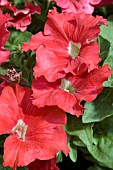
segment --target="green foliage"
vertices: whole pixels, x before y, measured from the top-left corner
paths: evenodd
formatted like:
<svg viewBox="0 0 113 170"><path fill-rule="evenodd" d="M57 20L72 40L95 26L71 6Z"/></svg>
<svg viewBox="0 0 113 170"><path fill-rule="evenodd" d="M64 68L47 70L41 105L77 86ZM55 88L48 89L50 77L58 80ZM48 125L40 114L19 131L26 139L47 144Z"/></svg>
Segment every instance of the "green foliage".
<svg viewBox="0 0 113 170"><path fill-rule="evenodd" d="M109 16L107 20L108 24L107 28L106 26L101 26L101 30L98 42L99 42L101 51L100 56L103 60L102 59L102 64L108 64L111 69L113 70L113 15ZM108 81L103 83L104 86L107 87L113 87L113 74L109 77Z"/></svg>
<svg viewBox="0 0 113 170"><path fill-rule="evenodd" d="M103 168L96 165L89 167L88 170L109 170L111 169L105 168Z"/></svg>
<svg viewBox="0 0 113 170"><path fill-rule="evenodd" d="M79 138L83 143L85 146L90 145L92 142L93 144L93 133L92 128L93 124L87 124L87 125L82 123L82 121L80 120L81 119L74 116L67 115L68 118L66 127L65 128L66 132L70 135L76 136L79 137Z"/></svg>
<svg viewBox="0 0 113 170"><path fill-rule="evenodd" d="M77 159L77 149L81 150L86 159L87 159L97 164L87 169L90 170L108 170L113 169L113 101L113 74L108 78L110 79L102 84L106 87L98 97L94 101L89 103L87 101L84 106L85 108L84 114L82 117L78 118L74 116L67 114L67 124L64 128L68 135L68 146L70 150L69 155L70 159L75 163ZM5 77L6 73L6 68L11 68L9 69L15 68L17 72L22 72L22 78L20 83L22 86L26 86L31 87L31 83L33 79L33 68L35 64L35 60L36 56L35 53L30 51L26 53L22 53L21 49L23 42L28 42L31 36L36 33L44 30L44 26L47 20L48 10L53 8L55 5L60 12L60 8L57 7L55 2L50 2L47 0L12 0L13 4L15 4L17 8L25 8L25 2L32 2L32 3L40 6L41 10L41 14L36 14L32 15L32 23L28 26L27 31L21 32L14 29L10 28L10 35L8 41L5 46L5 48L11 51L11 57L9 61L4 64L0 67L0 74ZM111 69L113 69L113 15L108 17L108 27L104 26L100 26L101 30L98 40L97 40L100 47L100 56L102 60L100 63L100 65L108 64ZM8 167L3 167L2 162L3 164L3 158L0 154L0 170L12 170ZM5 138L4 134L0 138L0 144L1 154L3 153L3 145ZM61 151L57 155L57 163L62 162L63 158ZM102 12L104 16L107 16L107 8L105 7L98 10L98 11ZM26 169L21 167L17 170L24 170Z"/></svg>
<svg viewBox="0 0 113 170"><path fill-rule="evenodd" d="M24 4L27 2L32 2L32 0L12 0L13 4L16 5L17 8L22 9L20 8L25 8Z"/></svg>
<svg viewBox="0 0 113 170"><path fill-rule="evenodd" d="M110 46L110 47L109 51L108 56L104 62L104 64L108 64L111 69L113 69L113 41Z"/></svg>
<svg viewBox="0 0 113 170"><path fill-rule="evenodd" d="M11 69L15 68L17 72L22 72L22 76L20 84L23 86L29 86L30 88L33 77L33 68L35 64L35 53L30 51L26 53L22 53L21 51L21 47L23 42L29 41L30 38L32 34L30 32L26 31L23 32L12 30L7 43L6 42L5 48L11 51L11 55L10 60L3 64L0 68L0 74L5 76L6 74L6 68Z"/></svg>
<svg viewBox="0 0 113 170"><path fill-rule="evenodd" d="M47 18L48 10L53 8L54 5L55 7L55 2L51 1L53 2L49 2L48 0L40 0L36 1L34 0L34 2L35 4L40 6L41 10L41 13L40 14L36 14L32 15L32 23L28 26L28 30L34 34L35 34L40 31L43 31L44 30L44 26L47 20Z"/></svg>
<svg viewBox="0 0 113 170"><path fill-rule="evenodd" d="M103 65L104 62L108 55L109 50L110 46L110 42L104 38L100 35L99 34L98 40L97 40L100 47L100 53L99 57L102 59L100 63L99 64L99 65Z"/></svg>
<svg viewBox="0 0 113 170"><path fill-rule="evenodd" d="M85 108L86 108L82 117L83 124L84 123L98 122L101 121L107 117L111 116L112 114L113 116L113 89L111 88L105 88L102 92L96 99L95 101L88 103L87 101L85 104Z"/></svg>
<svg viewBox="0 0 113 170"><path fill-rule="evenodd" d="M108 64L111 69L113 70L113 43L112 41L108 55L109 56L105 59L104 64ZM106 87L113 87L113 72L112 74L109 78L107 82L106 83L105 81L103 85Z"/></svg>
<svg viewBox="0 0 113 170"><path fill-rule="evenodd" d="M21 46L23 42L28 42L30 38L32 35L30 32L26 31L22 32L15 30L14 30L10 32L10 35L7 42L5 46L6 49L13 51L16 50L14 51L21 50Z"/></svg>
<svg viewBox="0 0 113 170"><path fill-rule="evenodd" d="M46 23L47 18L46 14L42 13L40 14L34 14L32 17L32 23L28 26L28 30L34 34L35 34L40 31L43 31L44 29L45 21Z"/></svg>
<svg viewBox="0 0 113 170"><path fill-rule="evenodd" d="M93 15L97 16L96 15L104 16L102 17L106 18L110 15L113 14L113 4L109 4L109 5L101 7L102 8L96 8L93 14ZM106 2L107 2L107 1L106 0Z"/></svg>
<svg viewBox="0 0 113 170"><path fill-rule="evenodd" d="M73 142L73 141L70 140L68 143L68 146L70 150L69 155L70 159L74 162L76 162L77 158L77 147L76 146Z"/></svg>
<svg viewBox="0 0 113 170"><path fill-rule="evenodd" d="M58 152L56 160L56 163L62 162L63 160L62 152Z"/></svg>
<svg viewBox="0 0 113 170"><path fill-rule="evenodd" d="M95 144L88 146L88 149L90 153L93 157L94 158L97 160L99 165L105 167L107 167L113 169L113 160L112 162L113 158L113 116L112 116L108 118L107 118L100 122L95 124L94 127L94 138L96 142Z"/></svg>
<svg viewBox="0 0 113 170"><path fill-rule="evenodd" d="M98 43L100 47L100 53L104 52L105 51L109 51L110 45L110 43L107 39L103 38L100 34L98 38ZM104 26L103 26L103 27L107 28Z"/></svg>
<svg viewBox="0 0 113 170"><path fill-rule="evenodd" d="M6 75L6 69L5 69L0 66L0 74L2 75Z"/></svg>
<svg viewBox="0 0 113 170"><path fill-rule="evenodd" d="M95 163L100 166L109 168L113 169L113 128L113 116L106 118L104 120L97 123L91 123L83 124L80 118L76 118L75 116L70 115L66 116L68 117L67 125L65 127L66 132L70 135L71 140L69 141L69 145L71 149L72 152L73 148L79 148L83 153L86 158L87 159L94 162ZM81 143L76 142L76 139L78 142L78 138L81 142ZM81 145L82 142L85 145ZM76 147L73 146L75 145ZM103 111L105 111L104 109Z"/></svg>
<svg viewBox="0 0 113 170"><path fill-rule="evenodd" d="M105 39L109 41L110 42L112 42L113 38L113 15L109 16L107 20L108 26L105 27L103 24L100 28L101 28L101 30L100 35Z"/></svg>
<svg viewBox="0 0 113 170"><path fill-rule="evenodd" d="M99 95L95 101L88 103L87 101L85 104L85 109L84 114L82 117L82 122L80 118L73 117L75 116L68 115L68 119L67 124L65 128L66 132L70 135L71 141L70 139L69 144L71 152L76 148L80 149L85 157L87 159L97 164L97 165L94 166L89 168L88 170L106 170L113 169L113 116L113 85L113 74L112 74L107 82L103 82L105 87L111 87L109 88L105 88L101 94ZM100 56L102 59L101 65L106 64L108 64L111 69L113 69L113 43L111 42L112 38L110 35L107 39L106 33L107 34L112 34L113 28L112 22L111 20L107 22L111 24L106 28L104 25L102 29L103 32L100 35L98 42L101 48L100 49L101 51ZM108 29L111 26L110 31L104 31L104 29Z"/></svg>
<svg viewBox="0 0 113 170"><path fill-rule="evenodd" d="M70 154L69 152L70 159L74 162L76 161L77 157L77 146L82 147L86 147L90 145L94 142L93 139L93 133L92 128L93 124L90 124L86 125L82 123L80 119L74 116L68 115L67 114L68 119L67 121L67 125L65 127L66 132L69 134L69 139L70 139L68 143L68 145L70 149Z"/></svg>
<svg viewBox="0 0 113 170"><path fill-rule="evenodd" d="M29 57L29 53L23 54L21 51L21 47L23 42L29 41L30 38L32 34L30 32L26 31L22 32L13 30L14 31L11 31L9 38L5 46L5 48L11 51L11 59L6 63L3 65L7 68L17 68L19 69L21 65L22 65L26 64L23 62L27 62L23 59L27 58L26 59Z"/></svg>

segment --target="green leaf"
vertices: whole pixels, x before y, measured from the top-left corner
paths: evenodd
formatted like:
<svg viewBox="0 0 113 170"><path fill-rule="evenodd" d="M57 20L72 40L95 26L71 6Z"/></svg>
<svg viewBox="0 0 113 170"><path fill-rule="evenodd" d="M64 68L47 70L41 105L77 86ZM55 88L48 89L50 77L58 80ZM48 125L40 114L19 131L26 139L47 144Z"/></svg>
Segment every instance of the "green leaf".
<svg viewBox="0 0 113 170"><path fill-rule="evenodd" d="M107 20L108 26L105 26L103 25L100 27L101 29L100 35L105 39L109 41L110 42L112 42L113 38L113 15L112 15L110 16L109 16Z"/></svg>
<svg viewBox="0 0 113 170"><path fill-rule="evenodd" d="M42 7L41 5L42 12L41 10L42 14L45 14L46 15L49 8L49 3L51 3L47 0L43 0L45 1L42 1Z"/></svg>
<svg viewBox="0 0 113 170"><path fill-rule="evenodd" d="M73 138L73 144L75 144L77 146L81 147L85 147L86 145L80 140L78 136L72 136Z"/></svg>
<svg viewBox="0 0 113 170"><path fill-rule="evenodd" d="M77 158L77 149L76 145L73 144L71 140L68 144L68 146L70 150L69 155L70 159L74 162L76 162Z"/></svg>
<svg viewBox="0 0 113 170"><path fill-rule="evenodd" d="M102 60L103 61L107 58L108 54L108 51L105 51L101 52L99 56Z"/></svg>
<svg viewBox="0 0 113 170"><path fill-rule="evenodd" d="M48 17L44 14L34 14L32 17L32 23L28 26L28 30L34 34L35 34L40 31L43 31L45 22L46 22L47 18Z"/></svg>
<svg viewBox="0 0 113 170"><path fill-rule="evenodd" d="M21 66L21 69L20 69L22 73L21 83L20 81L21 85L30 87L33 79L34 78L33 75L33 71L28 69L27 67L23 66Z"/></svg>
<svg viewBox="0 0 113 170"><path fill-rule="evenodd" d="M56 163L62 162L63 160L62 152L58 152L56 159Z"/></svg>
<svg viewBox="0 0 113 170"><path fill-rule="evenodd" d="M21 67L22 75L23 78L28 79L29 77L29 69L26 67L22 65Z"/></svg>
<svg viewBox="0 0 113 170"><path fill-rule="evenodd" d="M98 40L98 41L100 48L100 53L104 52L105 51L109 51L110 45L110 43L107 39L103 38L100 34ZM104 25L104 27L105 27L105 26Z"/></svg>
<svg viewBox="0 0 113 170"><path fill-rule="evenodd" d="M13 4L16 5L17 8L23 8L21 9L25 8L24 4L27 2L31 2L33 0L10 0L13 1Z"/></svg>
<svg viewBox="0 0 113 170"><path fill-rule="evenodd" d="M0 66L0 74L2 75L6 75L6 69L5 69Z"/></svg>
<svg viewBox="0 0 113 170"><path fill-rule="evenodd" d="M94 138L97 142L95 144L87 146L88 150L95 160L98 161L98 164L103 167L107 167L113 169L113 116L112 116L108 118L107 118L100 122L95 124L94 129Z"/></svg>
<svg viewBox="0 0 113 170"><path fill-rule="evenodd" d="M113 70L113 15L112 15L110 16L109 16L107 20L108 24L108 25L106 28L105 26L101 26L101 30L100 35L101 39L98 40L101 41L100 45L100 49L104 50L104 47L108 52L108 46L109 46L107 41L111 42L110 43L110 46L109 51L106 57L105 54L106 56L105 52L103 56L101 53L100 56L101 58L101 54L103 58L104 56L104 63L102 64L108 64L111 69ZM113 74L109 77L108 81L107 81L102 84L106 87L113 87ZM105 44L104 42L105 40ZM103 37L103 40L102 39ZM102 43L103 42L103 45Z"/></svg>
<svg viewBox="0 0 113 170"><path fill-rule="evenodd" d="M11 50L16 50L21 51L21 46L23 42L25 42L29 41L29 40L32 35L30 32L26 31L22 32L18 31L14 30L16 31L11 31L10 34L9 38L5 46L6 49Z"/></svg>
<svg viewBox="0 0 113 170"><path fill-rule="evenodd" d="M101 121L107 117L111 116L112 114L113 116L113 88L105 88L99 96L92 102L88 103L88 101L85 105L85 109L86 108L82 117L82 122L85 123L97 122Z"/></svg>
<svg viewBox="0 0 113 170"><path fill-rule="evenodd" d="M113 69L113 43L112 41L110 48L108 55L108 56L104 62L104 64L108 64L111 69Z"/></svg>
<svg viewBox="0 0 113 170"><path fill-rule="evenodd" d="M111 169L105 168L103 168L96 165L90 167L86 170L109 170Z"/></svg>
<svg viewBox="0 0 113 170"><path fill-rule="evenodd" d="M36 62L36 54L32 54L34 55L31 55L28 59L26 64L27 68L32 69L34 66Z"/></svg>
<svg viewBox="0 0 113 170"><path fill-rule="evenodd" d="M113 43L112 41L109 52L106 59L105 58L104 64L108 64L111 69L113 70ZM107 79L109 80L105 82L102 84L106 87L113 87L113 72L112 75Z"/></svg>
<svg viewBox="0 0 113 170"><path fill-rule="evenodd" d="M104 51L100 53L99 56L102 60L101 61L100 63L99 61L99 66L102 66L105 60L108 56L109 51L108 53L108 51Z"/></svg>
<svg viewBox="0 0 113 170"><path fill-rule="evenodd" d="M79 119L72 116L68 116L68 122L66 126L66 129L67 133L71 134L74 136L78 136L81 141L87 146L85 147L80 147L83 152L88 150L89 154L86 151L86 158L93 161L94 162L103 167L107 167L113 169L113 131L113 116L109 117L98 123L92 124L88 124L85 126Z"/></svg>
<svg viewBox="0 0 113 170"><path fill-rule="evenodd" d="M81 119L74 116L68 114L67 117L68 118L67 121L67 125L65 127L66 132L70 135L76 136L79 137L79 138L84 144L85 145L87 146L94 142L93 139L93 133L92 128L93 124L83 124L81 120L79 120Z"/></svg>
<svg viewBox="0 0 113 170"><path fill-rule="evenodd" d="M109 117L98 123L92 124L84 124L82 123L80 118L76 118L75 116L69 115L68 116L67 124L65 128L65 129L68 134L72 135L72 137L73 139L73 136L77 136L85 145L85 147L79 147L79 149L83 151L84 155L86 152L86 158L94 162L100 166L109 168L113 169L113 116Z"/></svg>
<svg viewBox="0 0 113 170"><path fill-rule="evenodd" d="M87 160L94 163L94 164L98 164L98 161L94 159L86 147L78 147L79 149L82 153L82 154L86 160Z"/></svg>
<svg viewBox="0 0 113 170"><path fill-rule="evenodd" d="M113 85L113 72L110 77L109 76L108 81L104 82L103 85L105 87L111 87L112 89Z"/></svg>
<svg viewBox="0 0 113 170"><path fill-rule="evenodd" d="M92 124L93 123L87 124L83 124L81 121L81 119L71 115L67 115L67 124L65 127L66 132L70 135L72 135L72 142L73 140L73 136L77 136L85 145L85 147L79 147L80 150L83 150L84 155L86 152L86 158L94 162L100 166L105 167L107 167L113 169L113 130L113 116L109 117L98 123ZM74 141L76 139L75 137ZM71 149L73 149L72 146Z"/></svg>

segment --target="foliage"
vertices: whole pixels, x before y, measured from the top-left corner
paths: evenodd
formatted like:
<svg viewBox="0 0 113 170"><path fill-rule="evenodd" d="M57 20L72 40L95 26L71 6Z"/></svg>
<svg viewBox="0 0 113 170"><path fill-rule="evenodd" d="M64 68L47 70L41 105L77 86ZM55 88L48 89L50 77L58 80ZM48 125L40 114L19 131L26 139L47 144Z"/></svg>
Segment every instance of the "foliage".
<svg viewBox="0 0 113 170"><path fill-rule="evenodd" d="M68 155L70 160L75 163L75 168L78 158L78 151L81 152L85 159L93 163L87 170L108 170L113 169L113 2L107 4L103 1L93 3L88 1L86 4L81 0L81 4L74 4L74 1L44 0L17 0L7 1L0 2L0 33L1 37L0 44L0 124L0 170L9 170L17 168L17 170L38 170L52 169L59 170L55 163L63 162L63 154ZM19 141L19 145L18 154L14 157L15 161L11 160L12 156L12 151L16 152L17 148L14 141ZM20 160L19 153L23 149L25 151ZM13 141L7 142L11 136L17 138ZM22 138L23 133L27 138ZM108 27L106 23L104 16L107 20ZM27 126L29 131L26 132ZM32 138L32 143L29 139ZM25 149L26 145L29 148ZM13 162L14 166L10 163Z"/></svg>

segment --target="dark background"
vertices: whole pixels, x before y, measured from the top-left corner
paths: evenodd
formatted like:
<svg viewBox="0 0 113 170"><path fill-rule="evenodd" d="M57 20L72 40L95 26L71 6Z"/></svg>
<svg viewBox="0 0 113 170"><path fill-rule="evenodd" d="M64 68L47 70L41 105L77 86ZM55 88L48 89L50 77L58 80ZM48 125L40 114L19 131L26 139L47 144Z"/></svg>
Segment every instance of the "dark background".
<svg viewBox="0 0 113 170"><path fill-rule="evenodd" d="M63 154L63 162L58 163L57 166L58 166L60 170L87 170L90 166L95 165L93 163L86 160L83 156L81 152L81 151L78 150L77 153L78 151L77 156L77 162L75 162L75 163L71 161L69 157L65 157Z"/></svg>

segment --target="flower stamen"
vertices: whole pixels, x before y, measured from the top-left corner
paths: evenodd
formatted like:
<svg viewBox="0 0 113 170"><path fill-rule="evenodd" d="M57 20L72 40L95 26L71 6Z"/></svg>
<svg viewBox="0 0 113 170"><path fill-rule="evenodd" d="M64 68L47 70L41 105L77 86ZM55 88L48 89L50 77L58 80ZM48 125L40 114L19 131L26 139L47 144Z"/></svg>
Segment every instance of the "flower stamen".
<svg viewBox="0 0 113 170"><path fill-rule="evenodd" d="M70 81L69 81L64 78L61 80L61 83L60 88L61 88L69 93L72 93L76 91L76 89L71 85Z"/></svg>
<svg viewBox="0 0 113 170"><path fill-rule="evenodd" d="M72 58L73 59L75 59L78 55L80 51L81 45L80 43L76 43L72 41L69 41L68 52Z"/></svg>
<svg viewBox="0 0 113 170"><path fill-rule="evenodd" d="M25 139L25 137L28 125L26 125L22 119L19 119L16 125L12 130L15 135L20 139L24 141Z"/></svg>

